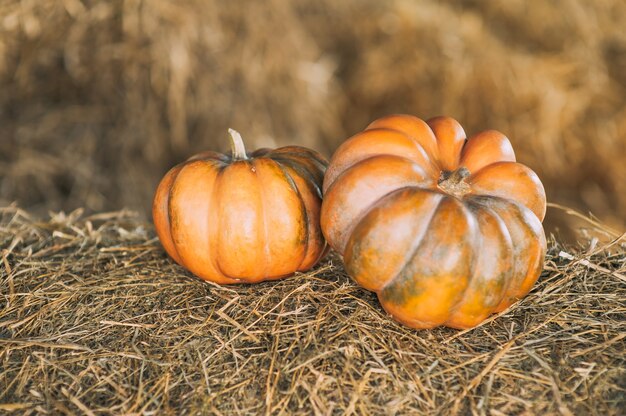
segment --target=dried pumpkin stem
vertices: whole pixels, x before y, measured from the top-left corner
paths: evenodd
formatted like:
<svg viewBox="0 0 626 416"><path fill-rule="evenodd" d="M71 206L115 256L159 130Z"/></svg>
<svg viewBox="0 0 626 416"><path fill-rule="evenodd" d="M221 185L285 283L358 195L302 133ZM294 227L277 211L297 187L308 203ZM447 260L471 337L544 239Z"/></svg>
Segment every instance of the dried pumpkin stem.
<svg viewBox="0 0 626 416"><path fill-rule="evenodd" d="M465 167L461 167L451 172L443 171L438 182L438 187L445 192L460 198L471 191L470 186L464 180L471 175L470 171Z"/></svg>
<svg viewBox="0 0 626 416"><path fill-rule="evenodd" d="M233 160L247 160L248 158L245 148L243 140L241 134L235 130L229 127L228 131L231 141L231 154Z"/></svg>

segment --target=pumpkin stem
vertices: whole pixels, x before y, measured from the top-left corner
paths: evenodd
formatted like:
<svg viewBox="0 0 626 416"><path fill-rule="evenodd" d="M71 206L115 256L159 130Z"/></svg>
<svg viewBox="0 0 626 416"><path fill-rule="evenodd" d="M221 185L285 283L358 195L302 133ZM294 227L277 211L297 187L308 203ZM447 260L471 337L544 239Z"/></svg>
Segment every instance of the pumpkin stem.
<svg viewBox="0 0 626 416"><path fill-rule="evenodd" d="M243 140L241 134L235 130L229 127L228 131L231 141L231 155L233 160L247 160L248 158L245 148Z"/></svg>
<svg viewBox="0 0 626 416"><path fill-rule="evenodd" d="M471 175L470 171L466 167L461 167L451 172L449 171L443 171L438 182L438 187L445 192L457 197L460 198L471 191L470 186L464 180Z"/></svg>

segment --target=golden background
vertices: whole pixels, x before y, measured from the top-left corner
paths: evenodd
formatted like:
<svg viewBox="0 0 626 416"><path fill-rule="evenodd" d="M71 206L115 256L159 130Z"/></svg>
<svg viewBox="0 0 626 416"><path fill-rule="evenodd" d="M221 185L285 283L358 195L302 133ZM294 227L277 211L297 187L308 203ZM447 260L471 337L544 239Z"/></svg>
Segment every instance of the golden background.
<svg viewBox="0 0 626 416"><path fill-rule="evenodd" d="M509 136L521 161L536 171L544 182L550 201L592 213L619 231L626 223L626 4L622 0L494 1L324 0L212 1L147 1L11 0L0 3L0 205L14 202L35 212L82 207L94 212L129 207L148 217L152 195L160 177L174 164L203 149L228 150L226 128L240 130L249 148L295 143L315 148L329 157L338 144L380 116L397 112L414 114L424 119L447 114L459 120L469 135L492 127ZM548 210L547 229L567 234L580 225L559 210Z"/></svg>

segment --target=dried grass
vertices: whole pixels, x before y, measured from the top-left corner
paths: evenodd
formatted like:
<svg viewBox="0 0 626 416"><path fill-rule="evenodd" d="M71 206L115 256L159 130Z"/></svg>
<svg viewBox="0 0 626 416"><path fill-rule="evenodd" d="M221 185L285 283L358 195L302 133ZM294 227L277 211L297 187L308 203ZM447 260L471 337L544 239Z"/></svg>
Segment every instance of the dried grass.
<svg viewBox="0 0 626 416"><path fill-rule="evenodd" d="M0 4L0 198L39 210L85 207L93 212L125 206L146 210L159 178L172 166L201 149L228 149L227 127L237 127L251 147L275 146L291 143L324 148L321 138L336 132L339 120L335 117L342 100L331 87L333 69L323 62L314 40L303 31L287 0L228 2L213 0L112 0L8 0Z"/></svg>
<svg viewBox="0 0 626 416"><path fill-rule="evenodd" d="M145 216L157 181L168 168L201 149L226 149L226 127L236 127L252 147L288 143L308 144L328 154L342 141L382 114L405 111L425 118L444 113L459 119L469 133L496 127L510 136L520 159L541 174L551 201L590 211L618 229L626 227L626 8L624 0L562 0L534 2L523 0L341 0L283 0L223 2L216 0L6 0L0 3L0 205L15 201L37 212L84 207L90 212L131 207ZM580 226L568 217L548 217L549 227Z"/></svg>
<svg viewBox="0 0 626 416"><path fill-rule="evenodd" d="M594 241L577 247L565 247L552 239L544 272L530 296L476 329L461 332L443 328L430 331L414 331L390 321L372 294L356 286L346 275L339 260L333 256L311 272L279 281L252 286L220 287L199 281L167 259L150 226L128 211L83 216L80 211L39 220L14 206L0 209L0 410L22 414L411 414L579 414L622 415L626 408L626 251L620 235L607 246Z"/></svg>
<svg viewBox="0 0 626 416"><path fill-rule="evenodd" d="M549 200L592 212L618 228L626 228L626 65L626 3L619 0L530 2L526 0L455 0L433 1L394 0L389 2L369 1L346 1L302 6L308 26L323 50L332 52L340 58L338 76L346 94L348 105L342 119L348 131L354 133L382 114L398 112L416 114L426 118L442 114L452 115L460 121L469 135L490 127L504 132L512 141L519 160L533 168L545 183ZM549 228L557 227L577 229L581 223L568 222L573 218L548 217Z"/></svg>

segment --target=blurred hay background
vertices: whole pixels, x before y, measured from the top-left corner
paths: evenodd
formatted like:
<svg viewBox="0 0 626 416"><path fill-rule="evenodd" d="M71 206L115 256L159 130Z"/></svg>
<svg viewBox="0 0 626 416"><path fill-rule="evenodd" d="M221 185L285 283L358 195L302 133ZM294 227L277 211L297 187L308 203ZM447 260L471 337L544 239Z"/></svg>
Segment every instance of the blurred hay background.
<svg viewBox="0 0 626 416"><path fill-rule="evenodd" d="M626 226L626 3L620 0L527 2L523 0L378 1L374 0L278 0L237 2L153 0L8 0L0 3L0 205L15 201L35 212L84 206L91 211L130 207L147 216L152 193L160 177L169 167L200 149L226 149L226 128L240 129L250 147L281 145L292 142L313 147L329 155L339 143L375 118L391 112L411 113L426 118L444 113L456 117L470 133L491 127L505 132L512 139L520 160L535 169L544 181L551 201L589 211L620 230ZM578 226L571 218L549 211L548 225L565 229Z"/></svg>

